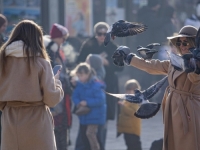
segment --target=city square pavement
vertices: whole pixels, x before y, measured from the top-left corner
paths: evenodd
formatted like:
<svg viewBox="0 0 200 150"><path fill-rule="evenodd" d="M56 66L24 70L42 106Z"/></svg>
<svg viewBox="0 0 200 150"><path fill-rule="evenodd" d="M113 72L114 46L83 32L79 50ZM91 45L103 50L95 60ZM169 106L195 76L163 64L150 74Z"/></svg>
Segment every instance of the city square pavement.
<svg viewBox="0 0 200 150"><path fill-rule="evenodd" d="M157 114L157 115L152 118L148 119L142 120L142 131L141 138L142 146L143 150L149 150L151 146L151 144L154 140L158 140L163 137L163 125L162 114L161 109ZM108 129L106 143L106 150L126 150L126 148L122 134L120 137L116 138L116 120L113 121L109 121L108 124ZM75 140L77 136L79 121L76 115L73 115L73 122L72 127L70 133L72 145L68 147L68 150L74 150L75 142Z"/></svg>

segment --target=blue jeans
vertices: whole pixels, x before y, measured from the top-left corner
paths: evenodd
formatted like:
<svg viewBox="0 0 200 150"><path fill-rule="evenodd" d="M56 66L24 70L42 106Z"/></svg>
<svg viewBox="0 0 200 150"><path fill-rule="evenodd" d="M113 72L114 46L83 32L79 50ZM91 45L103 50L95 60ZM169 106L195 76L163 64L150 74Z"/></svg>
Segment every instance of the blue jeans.
<svg viewBox="0 0 200 150"><path fill-rule="evenodd" d="M77 138L76 141L75 150L89 150L88 146L88 142L87 140L83 140L82 138L83 136L83 138L87 136L82 134L86 134L86 126L82 125L80 125ZM98 128L97 136L100 147L100 150L105 150L106 135L107 131L107 122L103 125L99 125Z"/></svg>

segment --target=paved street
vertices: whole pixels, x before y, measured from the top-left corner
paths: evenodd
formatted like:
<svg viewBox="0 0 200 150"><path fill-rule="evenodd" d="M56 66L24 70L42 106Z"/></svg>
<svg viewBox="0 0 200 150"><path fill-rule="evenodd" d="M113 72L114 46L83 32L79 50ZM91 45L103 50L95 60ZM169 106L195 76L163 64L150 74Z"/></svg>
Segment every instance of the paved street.
<svg viewBox="0 0 200 150"><path fill-rule="evenodd" d="M149 150L149 149L151 145L152 141L157 140L161 138L163 134L163 133L162 112L160 110L157 115L150 119L144 120L142 122L142 133L141 138L142 146L143 150ZM126 150L126 147L124 143L123 136L116 138L116 121L109 121L108 124L108 130L106 142L106 150ZM73 123L71 131L71 136L72 144L69 148L69 150L74 150L75 139L76 139L78 128L79 122L77 116L73 115Z"/></svg>

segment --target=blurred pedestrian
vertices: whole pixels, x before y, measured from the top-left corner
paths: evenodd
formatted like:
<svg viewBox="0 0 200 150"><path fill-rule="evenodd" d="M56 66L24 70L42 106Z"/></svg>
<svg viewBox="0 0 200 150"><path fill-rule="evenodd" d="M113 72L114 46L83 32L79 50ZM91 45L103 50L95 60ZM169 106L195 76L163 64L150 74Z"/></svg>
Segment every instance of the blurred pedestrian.
<svg viewBox="0 0 200 150"><path fill-rule="evenodd" d="M2 141L1 150L13 150L17 149L24 150L57 150L53 130L54 126L51 111L50 113L49 107L54 107L64 96L61 83L59 79L59 71L55 77L54 77L52 69L50 64L50 60L43 43L42 32L41 28L37 24L32 21L27 20L23 20L16 25L12 31L8 40L0 49L0 98L1 96L0 104L0 108L2 111Z"/></svg>
<svg viewBox="0 0 200 150"><path fill-rule="evenodd" d="M193 16L190 16L190 17L186 19L184 24L187 25L191 25L197 28L197 30L200 26L200 1L198 1L195 6L195 13L191 15Z"/></svg>
<svg viewBox="0 0 200 150"><path fill-rule="evenodd" d="M96 54L89 54L86 59L86 62L95 70L97 78L102 81L104 82L105 76L106 74L105 69L103 63L103 61L100 55Z"/></svg>
<svg viewBox="0 0 200 150"><path fill-rule="evenodd" d="M79 116L80 123L79 132L81 132L77 135L80 136L81 142L84 143L84 150L100 150L100 146L97 138L98 126L101 125L105 124L106 118L106 107L105 94L103 91L105 87L105 85L97 80L96 79L94 75L94 72L90 66L86 63L80 63L75 69L74 71L78 78L78 80L76 84L76 86L73 92L72 99L77 109L76 112L78 116ZM88 111L86 112L83 110L87 109ZM77 111L80 111L78 115Z"/></svg>
<svg viewBox="0 0 200 150"><path fill-rule="evenodd" d="M61 47L64 42L69 35L68 29L63 26L55 23L52 27L50 32L50 36L46 35L43 37L45 46L48 53L50 57L52 68L56 65L62 65L62 69L60 74L60 78L64 92L64 97L62 101L55 107L51 109L52 115L53 113L55 129L54 130L56 139L57 149L60 150L66 150L67 146L67 142L69 137L69 129L71 125L72 120L71 115L71 98L70 100L71 92L71 88L69 80L69 76L65 69L67 69L65 65L64 60L65 60L63 51L61 51Z"/></svg>
<svg viewBox="0 0 200 150"><path fill-rule="evenodd" d="M5 41L5 38L3 34L5 31L7 27L8 22L6 17L2 14L0 14L0 48L1 46Z"/></svg>
<svg viewBox="0 0 200 150"><path fill-rule="evenodd" d="M126 146L127 146L127 150L142 150L141 145L140 139L141 131L141 119L138 118L134 116L134 114L137 110L140 107L138 106L140 105L131 103L125 100L117 102L119 103L121 107L118 121L117 125L117 129L118 133L123 133ZM134 90L139 90L141 89L140 85L137 80L133 79L126 81L125 88L126 94L133 94L135 93Z"/></svg>
<svg viewBox="0 0 200 150"><path fill-rule="evenodd" d="M2 46L5 41L5 39L3 33L5 32L7 25L7 18L2 14L0 14L0 48ZM0 121L0 136L1 134L1 119ZM1 117L2 113L0 110L0 119ZM1 144L1 136L0 138L0 146Z"/></svg>
<svg viewBox="0 0 200 150"><path fill-rule="evenodd" d="M144 46L151 43L158 43L160 42L160 38L158 34L156 33L163 32L160 29L162 26L161 18L159 16L159 12L161 5L161 0L148 0L148 2L147 6L144 6L140 9L139 10L137 16L137 22L139 22L143 23L148 26L148 30L147 30L143 33L137 36L136 39L137 43L135 44L139 45Z"/></svg>
<svg viewBox="0 0 200 150"><path fill-rule="evenodd" d="M163 5L165 6L161 6L160 13L159 15L161 23L161 27L160 28L158 33L157 31L157 36L159 37L159 41L155 41L158 42L163 45L164 43L168 42L167 38L165 38L170 36L177 31L176 29L175 22L176 24L175 19L175 11L173 7L169 5ZM148 29L151 30L151 28Z"/></svg>

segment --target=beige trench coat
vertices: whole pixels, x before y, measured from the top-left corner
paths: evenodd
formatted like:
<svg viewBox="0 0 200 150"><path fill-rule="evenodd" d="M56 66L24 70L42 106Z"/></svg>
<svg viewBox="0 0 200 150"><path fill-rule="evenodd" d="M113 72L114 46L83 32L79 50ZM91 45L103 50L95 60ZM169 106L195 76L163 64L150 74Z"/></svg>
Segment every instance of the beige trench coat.
<svg viewBox="0 0 200 150"><path fill-rule="evenodd" d="M136 56L132 58L131 65L147 72L151 74L155 74L168 75L169 87L166 89L162 104L163 111L164 129L164 137L163 150L200 150L200 75L193 73L188 73L176 71L171 65L169 61L162 61L156 60L146 61Z"/></svg>
<svg viewBox="0 0 200 150"><path fill-rule="evenodd" d="M1 150L57 150L56 146L54 134L54 127L53 118L49 108L55 106L63 97L63 93L62 86L60 81L54 78L50 63L42 58L36 58L36 64L31 63L31 73L29 76L27 73L27 63L24 58L12 57L8 57L7 61L6 70L5 76L0 75L0 108L2 111L2 116L1 120L2 126L2 133Z"/></svg>

